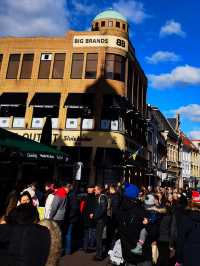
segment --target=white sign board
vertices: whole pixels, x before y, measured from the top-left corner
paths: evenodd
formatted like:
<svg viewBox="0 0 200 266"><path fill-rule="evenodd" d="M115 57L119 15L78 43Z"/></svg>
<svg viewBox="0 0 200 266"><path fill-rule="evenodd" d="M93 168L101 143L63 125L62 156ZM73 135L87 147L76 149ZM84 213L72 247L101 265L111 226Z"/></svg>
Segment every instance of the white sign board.
<svg viewBox="0 0 200 266"><path fill-rule="evenodd" d="M75 180L81 180L82 172L83 163L81 162L77 162L74 166L74 176Z"/></svg>
<svg viewBox="0 0 200 266"><path fill-rule="evenodd" d="M88 35L77 35L79 36L74 36L73 41L73 47L109 47L121 49L127 52L128 50L128 40L122 37L115 36L109 35L96 35L92 36Z"/></svg>

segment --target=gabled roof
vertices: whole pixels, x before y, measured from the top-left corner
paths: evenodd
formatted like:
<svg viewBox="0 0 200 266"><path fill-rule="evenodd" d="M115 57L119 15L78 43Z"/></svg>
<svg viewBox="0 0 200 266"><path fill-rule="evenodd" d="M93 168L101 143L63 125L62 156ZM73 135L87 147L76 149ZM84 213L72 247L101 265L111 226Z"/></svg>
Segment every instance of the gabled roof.
<svg viewBox="0 0 200 266"><path fill-rule="evenodd" d="M182 132L181 131L180 136L182 140L183 146L184 146L189 149L194 149L194 145L188 137Z"/></svg>
<svg viewBox="0 0 200 266"><path fill-rule="evenodd" d="M168 121L174 130L176 130L176 118L167 118Z"/></svg>
<svg viewBox="0 0 200 266"><path fill-rule="evenodd" d="M178 140L178 136L175 130L164 115L160 112L162 111L156 109L155 111L153 108L152 113L153 115L155 120L157 121L158 125L159 131L167 131L169 132L168 135L170 137L177 141Z"/></svg>

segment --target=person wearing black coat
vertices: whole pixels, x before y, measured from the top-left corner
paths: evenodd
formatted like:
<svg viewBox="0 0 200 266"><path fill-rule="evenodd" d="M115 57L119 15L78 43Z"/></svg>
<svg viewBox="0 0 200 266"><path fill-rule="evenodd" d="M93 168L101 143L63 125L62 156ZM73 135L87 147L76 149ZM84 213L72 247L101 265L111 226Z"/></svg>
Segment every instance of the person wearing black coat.
<svg viewBox="0 0 200 266"><path fill-rule="evenodd" d="M48 229L34 222L38 222L39 216L36 208L29 204L24 204L17 207L11 211L6 219L7 224L0 225L0 265L5 266L45 266L48 258L51 243L50 234Z"/></svg>
<svg viewBox="0 0 200 266"><path fill-rule="evenodd" d="M103 188L101 185L97 185L96 187L95 185L95 206L94 213L92 213L90 214L90 218L93 219L96 225L96 255L94 259L98 261L101 261L103 258L103 237L104 229L106 225L107 219L107 208L108 204L107 197L104 193L103 195Z"/></svg>
<svg viewBox="0 0 200 266"><path fill-rule="evenodd" d="M169 266L170 262L170 249L172 252L175 248L175 244L177 228L176 223L175 217L172 213L172 208L171 210L170 202L166 202L165 204L165 208L159 209L158 210L160 213L160 220L158 224L158 229L159 231L157 243L159 255L158 260L156 265L159 266Z"/></svg>
<svg viewBox="0 0 200 266"><path fill-rule="evenodd" d="M76 192L71 190L68 195L67 198L66 214L65 216L66 226L65 245L65 253L69 255L72 253L74 247L75 239L75 227L79 221L80 215L79 200Z"/></svg>
<svg viewBox="0 0 200 266"><path fill-rule="evenodd" d="M200 209L197 207L193 207L188 209L182 220L180 227L180 231L178 232L177 249L177 262L182 265L185 266L195 266L199 265L199 261L200 241Z"/></svg>
<svg viewBox="0 0 200 266"><path fill-rule="evenodd" d="M94 191L94 187L92 186L88 186L87 190L87 194L84 200L84 207L82 216L84 225L84 229L83 248L85 252L91 251L90 250L90 249L94 249L96 242L96 226L94 221L95 220L90 218L90 214L94 213L96 200L95 198Z"/></svg>
<svg viewBox="0 0 200 266"><path fill-rule="evenodd" d="M122 254L127 266L152 266L152 254L151 243L155 240L153 236L153 232L150 227L148 230L147 228L148 232L142 251L142 255L137 255L131 252L131 251L137 244L141 231L144 226L143 222L146 217L146 213L144 209L141 205L137 200L139 194L139 190L136 185L128 184L125 188L124 195L124 199L121 205L118 215L118 228L121 241L122 249Z"/></svg>
<svg viewBox="0 0 200 266"><path fill-rule="evenodd" d="M107 215L108 213L107 231L107 243L108 249L112 249L116 240L118 222L117 217L117 213L118 213L121 201L121 199L120 195L117 191L117 188L113 185L111 185L109 189L108 200L108 208Z"/></svg>

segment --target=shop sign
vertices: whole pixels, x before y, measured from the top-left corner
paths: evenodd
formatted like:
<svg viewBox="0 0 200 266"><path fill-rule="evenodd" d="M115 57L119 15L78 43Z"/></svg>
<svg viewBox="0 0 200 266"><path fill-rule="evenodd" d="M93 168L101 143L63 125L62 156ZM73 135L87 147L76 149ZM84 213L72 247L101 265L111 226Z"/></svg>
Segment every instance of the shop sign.
<svg viewBox="0 0 200 266"><path fill-rule="evenodd" d="M88 35L80 35L78 36L74 36L73 41L73 47L108 47L121 49L127 52L128 50L128 42L125 38L116 36L108 35L96 35L92 36Z"/></svg>
<svg viewBox="0 0 200 266"><path fill-rule="evenodd" d="M57 130L53 130L52 135L52 144L55 145L62 146L60 145L75 146L79 146L81 142L82 144L87 146L110 147L114 147L118 146L120 149L124 149L124 136L120 134L116 133L113 132L112 134L103 132L95 133L97 132L85 132L80 135L80 131L64 131L64 130L60 132ZM40 142L41 136L41 130L12 130L12 132L16 133L24 137L35 141ZM30 154L29 154L30 157L36 155Z"/></svg>

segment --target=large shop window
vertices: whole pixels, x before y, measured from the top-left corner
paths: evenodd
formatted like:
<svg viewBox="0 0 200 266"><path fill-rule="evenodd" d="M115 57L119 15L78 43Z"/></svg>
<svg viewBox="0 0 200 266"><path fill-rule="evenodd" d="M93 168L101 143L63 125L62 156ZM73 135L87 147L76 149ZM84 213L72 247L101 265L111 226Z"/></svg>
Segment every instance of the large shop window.
<svg viewBox="0 0 200 266"><path fill-rule="evenodd" d="M72 61L71 74L71 78L74 79L81 79L82 77L83 70L84 54L82 53L74 53L72 57Z"/></svg>
<svg viewBox="0 0 200 266"><path fill-rule="evenodd" d="M11 54L9 58L9 62L7 72L7 79L17 79L18 72L20 60L20 54Z"/></svg>
<svg viewBox="0 0 200 266"><path fill-rule="evenodd" d="M3 54L0 54L0 71L1 69L3 58Z"/></svg>
<svg viewBox="0 0 200 266"><path fill-rule="evenodd" d="M40 62L39 73L38 78L41 79L47 79L49 78L51 65L52 59L52 54L50 53L43 53L42 55L41 53L41 58Z"/></svg>
<svg viewBox="0 0 200 266"><path fill-rule="evenodd" d="M32 70L33 62L34 58L34 54L24 54L23 57L21 72L20 77L22 79L29 79L31 78Z"/></svg>
<svg viewBox="0 0 200 266"><path fill-rule="evenodd" d="M42 128L44 124L44 118L50 116L52 121L52 128L57 128L58 126L59 105L60 103L60 94L58 93L36 93L32 99L30 103L34 108L33 109L33 115L32 124L32 128Z"/></svg>
<svg viewBox="0 0 200 266"><path fill-rule="evenodd" d="M64 72L65 60L66 54L62 53L56 53L54 59L53 71L52 78L55 79L62 79L63 77Z"/></svg>
<svg viewBox="0 0 200 266"><path fill-rule="evenodd" d="M91 53L87 54L86 68L85 73L85 78L88 79L94 79L96 78L97 68L98 58L98 54L96 53Z"/></svg>
<svg viewBox="0 0 200 266"><path fill-rule="evenodd" d="M12 122L13 122L12 126L16 128L20 128L24 127L26 107L26 102L28 94L26 93L2 93L0 97L0 127L5 127L3 128L9 127L10 123L10 119L11 115L13 118Z"/></svg>
<svg viewBox="0 0 200 266"><path fill-rule="evenodd" d="M123 56L115 54L106 54L105 67L105 78L110 79L122 81L126 80L125 79L125 59Z"/></svg>

